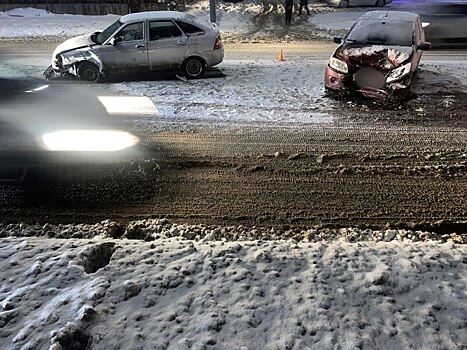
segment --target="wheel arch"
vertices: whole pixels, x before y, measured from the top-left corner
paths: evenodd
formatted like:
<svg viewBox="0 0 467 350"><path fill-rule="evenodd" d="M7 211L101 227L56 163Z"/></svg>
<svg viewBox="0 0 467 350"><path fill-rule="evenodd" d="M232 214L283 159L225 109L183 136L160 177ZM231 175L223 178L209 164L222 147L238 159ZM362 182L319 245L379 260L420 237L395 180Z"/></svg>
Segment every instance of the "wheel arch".
<svg viewBox="0 0 467 350"><path fill-rule="evenodd" d="M205 70L208 66L206 59L204 58L199 54L188 54L183 60L180 66L183 67L184 64L190 59L194 58L199 60L203 63Z"/></svg>

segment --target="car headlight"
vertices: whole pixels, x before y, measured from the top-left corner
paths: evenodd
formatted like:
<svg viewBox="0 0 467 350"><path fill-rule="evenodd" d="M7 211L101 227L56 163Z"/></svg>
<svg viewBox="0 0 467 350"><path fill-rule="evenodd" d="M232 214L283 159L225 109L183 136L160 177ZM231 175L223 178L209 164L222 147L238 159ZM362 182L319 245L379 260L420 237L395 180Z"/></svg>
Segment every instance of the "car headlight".
<svg viewBox="0 0 467 350"><path fill-rule="evenodd" d="M113 130L71 130L60 130L48 133L42 135L42 142L46 149L50 151L75 151L110 152L122 150L130 147L134 145L139 141L137 137L125 131Z"/></svg>
<svg viewBox="0 0 467 350"><path fill-rule="evenodd" d="M60 55L62 56L63 64L67 65L84 60L90 57L90 56L88 53L84 52L80 52L78 53L66 55Z"/></svg>
<svg viewBox="0 0 467 350"><path fill-rule="evenodd" d="M388 74L386 78L386 82L389 83L396 81L404 77L410 73L411 67L411 62L408 63L398 68L393 70Z"/></svg>
<svg viewBox="0 0 467 350"><path fill-rule="evenodd" d="M344 73L348 73L348 67L347 63L334 57L331 57L329 61L329 66L333 69L339 72Z"/></svg>

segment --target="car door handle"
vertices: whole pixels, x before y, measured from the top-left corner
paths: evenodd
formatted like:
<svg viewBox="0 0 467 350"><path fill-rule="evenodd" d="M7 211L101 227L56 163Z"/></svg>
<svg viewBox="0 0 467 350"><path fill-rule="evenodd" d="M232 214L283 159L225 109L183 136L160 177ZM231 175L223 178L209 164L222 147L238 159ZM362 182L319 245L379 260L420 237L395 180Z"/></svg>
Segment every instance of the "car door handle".
<svg viewBox="0 0 467 350"><path fill-rule="evenodd" d="M134 46L136 47L134 48L138 48L136 49L140 48L144 48L147 47L143 44L138 44Z"/></svg>

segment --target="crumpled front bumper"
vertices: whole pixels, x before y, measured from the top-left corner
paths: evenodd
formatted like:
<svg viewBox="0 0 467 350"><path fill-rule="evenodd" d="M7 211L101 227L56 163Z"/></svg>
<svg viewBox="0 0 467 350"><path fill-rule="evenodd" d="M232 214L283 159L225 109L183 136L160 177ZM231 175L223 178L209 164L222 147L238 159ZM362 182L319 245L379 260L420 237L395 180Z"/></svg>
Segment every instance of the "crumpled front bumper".
<svg viewBox="0 0 467 350"><path fill-rule="evenodd" d="M354 82L352 74L348 74L340 73L328 66L325 72L325 78L324 83L327 90L342 93L354 93L367 98L378 99L404 99L410 94L410 85L404 81L399 81L388 83L386 83L384 88L380 89L368 87L362 88L358 87Z"/></svg>

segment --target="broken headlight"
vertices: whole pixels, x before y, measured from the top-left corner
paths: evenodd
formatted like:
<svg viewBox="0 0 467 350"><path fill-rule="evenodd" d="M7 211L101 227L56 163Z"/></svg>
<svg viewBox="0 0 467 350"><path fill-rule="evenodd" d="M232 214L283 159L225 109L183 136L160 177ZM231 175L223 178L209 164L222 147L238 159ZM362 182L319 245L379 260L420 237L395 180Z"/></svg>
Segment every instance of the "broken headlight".
<svg viewBox="0 0 467 350"><path fill-rule="evenodd" d="M393 70L388 74L386 78L386 82L389 83L396 81L404 77L410 73L411 67L411 62L407 63L408 64L403 65L398 68Z"/></svg>
<svg viewBox="0 0 467 350"><path fill-rule="evenodd" d="M62 55L62 60L64 65L68 65L85 59L85 56L82 54L79 54L75 55L67 55L69 56Z"/></svg>
<svg viewBox="0 0 467 350"><path fill-rule="evenodd" d="M343 73L348 73L348 66L345 62L334 57L331 57L329 61L329 65L330 67L338 72Z"/></svg>

